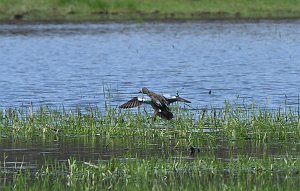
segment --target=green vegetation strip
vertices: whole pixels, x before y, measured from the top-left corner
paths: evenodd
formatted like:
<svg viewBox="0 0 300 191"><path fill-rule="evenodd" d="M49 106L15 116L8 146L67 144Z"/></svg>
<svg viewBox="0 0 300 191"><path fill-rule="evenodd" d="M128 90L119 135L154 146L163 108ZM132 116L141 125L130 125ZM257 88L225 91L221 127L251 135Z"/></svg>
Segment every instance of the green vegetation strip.
<svg viewBox="0 0 300 191"><path fill-rule="evenodd" d="M289 140L300 141L300 131L299 108L290 108L286 107L275 110L270 110L259 107L249 106L239 104L237 99L236 104L226 103L222 109L190 110L186 108L181 108L176 105L172 107L172 111L176 117L169 121L161 120L153 121L152 112L142 108L138 110L124 110L117 108L106 107L103 111L96 107L78 108L73 110L69 110L62 108L55 109L47 106L43 106L36 109L31 107L10 108L0 111L0 135L3 137L21 137L30 139L37 137L46 137L60 135L76 136L83 135L92 137L95 136L115 137L166 138L178 138L187 137L192 141L195 136L195 142L200 138L207 139L216 138L221 135L223 139L234 140L245 139L249 139L265 141L270 140ZM207 137L205 131L208 130L215 133Z"/></svg>
<svg viewBox="0 0 300 191"><path fill-rule="evenodd" d="M26 21L104 21L141 20L162 20L166 19L170 20L191 19L253 19L300 18L300 1L296 0L208 0L122 0L0 0L0 21L7 21L21 20Z"/></svg>
<svg viewBox="0 0 300 191"><path fill-rule="evenodd" d="M96 164L88 162L81 162L71 159L64 163L47 163L40 169L33 174L28 170L18 170L14 172L11 181L3 181L11 172L2 167L0 177L2 187L1 190L40 190L254 190L258 189L269 190L292 190L299 189L299 178L300 160L289 157L285 157L280 159L274 159L268 158L263 160L249 157L238 157L227 163L220 162L220 160L213 157L200 157L191 162L180 160L163 160L155 158L141 159L113 159L108 162L100 162Z"/></svg>

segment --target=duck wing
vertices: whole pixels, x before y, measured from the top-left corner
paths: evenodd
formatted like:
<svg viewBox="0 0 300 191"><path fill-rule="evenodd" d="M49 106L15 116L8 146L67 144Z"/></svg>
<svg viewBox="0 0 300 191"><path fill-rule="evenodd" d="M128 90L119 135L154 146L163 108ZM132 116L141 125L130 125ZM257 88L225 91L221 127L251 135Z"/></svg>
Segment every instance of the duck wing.
<svg viewBox="0 0 300 191"><path fill-rule="evenodd" d="M178 96L173 96L175 97L167 98L166 99L168 102L170 104L178 101L179 102L191 103L191 102L185 99Z"/></svg>
<svg viewBox="0 0 300 191"><path fill-rule="evenodd" d="M133 97L132 99L123 104L118 107L121 108L131 108L140 106L144 102L143 99L139 99L138 97Z"/></svg>

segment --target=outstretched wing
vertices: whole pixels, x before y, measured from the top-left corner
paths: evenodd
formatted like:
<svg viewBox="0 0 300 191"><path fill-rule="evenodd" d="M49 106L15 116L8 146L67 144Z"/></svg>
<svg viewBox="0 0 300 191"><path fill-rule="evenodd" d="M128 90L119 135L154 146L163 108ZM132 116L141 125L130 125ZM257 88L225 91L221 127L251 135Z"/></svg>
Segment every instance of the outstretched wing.
<svg viewBox="0 0 300 191"><path fill-rule="evenodd" d="M182 102L191 103L191 102L185 99L178 96L175 96L171 98L167 98L167 100L169 104L173 103L177 101Z"/></svg>
<svg viewBox="0 0 300 191"><path fill-rule="evenodd" d="M125 103L119 106L119 108L131 108L140 106L143 102L143 100L141 100L137 97L133 97L132 99Z"/></svg>

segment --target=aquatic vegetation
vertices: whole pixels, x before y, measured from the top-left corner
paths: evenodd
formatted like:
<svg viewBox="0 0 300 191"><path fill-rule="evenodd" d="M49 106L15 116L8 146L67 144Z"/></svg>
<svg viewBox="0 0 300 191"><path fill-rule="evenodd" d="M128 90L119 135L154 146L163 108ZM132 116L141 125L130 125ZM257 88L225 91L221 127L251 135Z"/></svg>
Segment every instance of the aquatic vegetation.
<svg viewBox="0 0 300 191"><path fill-rule="evenodd" d="M226 102L221 109L209 108L198 110L192 110L175 104L170 107L175 117L169 121L161 119L153 122L151 108L141 107L134 110L123 110L108 106L104 109L93 107L69 109L44 106L37 108L28 107L9 108L0 112L0 137L15 140L25 140L29 142L37 139L46 143L58 138L84 136L84 141L92 142L96 139L105 139L105 147L112 152L117 147L121 147L127 151L117 156L113 155L107 159L100 158L95 161L81 160L71 157L66 160L60 160L45 158L44 162L39 162L32 168L26 167L26 163L9 166L14 161L8 161L5 155L0 161L0 180L1 190L25 190L49 189L62 190L98 190L102 189L121 190L176 190L233 190L258 189L263 188L268 190L297 189L300 185L299 177L300 167L298 145L300 138L300 118L298 108L279 108L275 111L260 107L253 104L249 106L241 104L238 100L233 104ZM152 143L156 143L154 149Z"/></svg>
<svg viewBox="0 0 300 191"><path fill-rule="evenodd" d="M121 190L138 190L142 189L149 190L196 190L200 189L211 190L226 190L230 189L239 190L263 188L280 190L281 189L296 189L300 185L299 176L300 163L298 159L294 159L288 156L276 159L271 158L261 159L244 156L239 156L226 163L212 156L204 156L196 158L190 162L181 158L168 160L156 158L138 159L112 159L108 161L100 161L97 163L85 162L81 162L71 159L63 163L46 163L39 169L33 173L28 170L17 170L14 172L9 172L5 168L1 170L0 179L1 181L13 173L12 180L2 183L2 190L9 190L12 186L17 190L34 190L38 189L73 190L97 190L102 189Z"/></svg>
<svg viewBox="0 0 300 191"><path fill-rule="evenodd" d="M92 107L71 109L59 108L52 108L47 106L43 106L39 108L27 108L23 107L17 108L9 108L0 112L0 132L2 136L18 136L27 137L51 135L88 135L95 136L110 133L116 136L125 136L132 135L140 137L148 137L148 130L152 136L154 132L171 133L174 137L178 133L187 137L200 136L205 136L205 129L210 129L211 132L216 132L210 136L218 137L222 135L224 139L227 138L232 140L239 139L254 139L264 141L268 139L298 140L300 122L299 121L299 113L296 108L280 108L276 111L262 108L253 105L249 107L238 104L232 104L225 102L223 109L206 108L208 109L191 110L187 108L182 108L177 105L172 106L172 111L175 117L170 121L161 120L153 121L151 111L149 108L142 107L135 110L123 110L107 106L104 110L100 110L97 106Z"/></svg>

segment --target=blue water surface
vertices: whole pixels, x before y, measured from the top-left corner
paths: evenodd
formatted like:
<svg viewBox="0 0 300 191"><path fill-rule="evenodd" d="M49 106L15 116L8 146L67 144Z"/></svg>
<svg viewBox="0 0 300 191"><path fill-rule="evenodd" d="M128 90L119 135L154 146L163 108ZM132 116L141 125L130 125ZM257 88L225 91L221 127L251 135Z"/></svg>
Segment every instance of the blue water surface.
<svg viewBox="0 0 300 191"><path fill-rule="evenodd" d="M235 101L237 97L250 105L253 101L257 104L275 108L285 105L298 106L300 89L300 20L284 21L267 21L245 22L240 21L188 22L115 23L19 24L0 24L0 108L25 106L32 102L35 106L43 105L71 107L93 105L103 108L105 103L109 98L112 106L117 106L137 95L140 88L144 86L157 93L178 94L190 100L192 108L215 107L222 107L225 100Z"/></svg>

